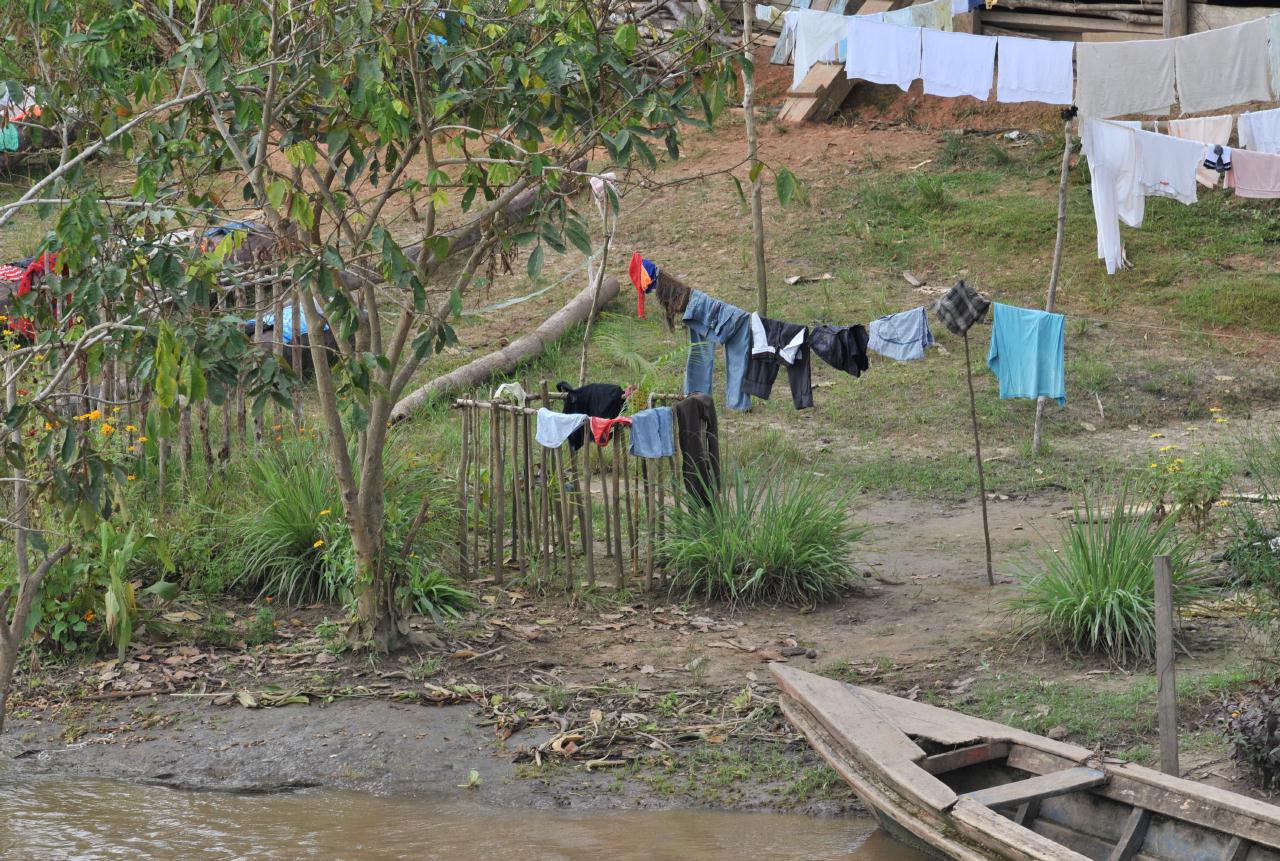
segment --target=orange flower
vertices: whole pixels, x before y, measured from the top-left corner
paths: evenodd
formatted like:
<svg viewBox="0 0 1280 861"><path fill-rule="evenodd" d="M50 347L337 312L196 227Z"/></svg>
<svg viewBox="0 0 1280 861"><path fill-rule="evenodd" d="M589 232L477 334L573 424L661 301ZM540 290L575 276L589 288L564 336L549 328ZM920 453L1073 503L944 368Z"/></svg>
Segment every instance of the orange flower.
<svg viewBox="0 0 1280 861"><path fill-rule="evenodd" d="M324 539L317 539L313 544L313 549L317 549L325 545Z"/></svg>
<svg viewBox="0 0 1280 861"><path fill-rule="evenodd" d="M103 423L101 426L101 432L104 436L108 436L115 432L115 427L108 423Z"/></svg>
<svg viewBox="0 0 1280 861"><path fill-rule="evenodd" d="M269 604L269 605L273 603L274 599L272 595L263 596L265 603Z"/></svg>
<svg viewBox="0 0 1280 861"><path fill-rule="evenodd" d="M130 475L127 475L127 481L135 481L136 479L136 475L132 474L128 474Z"/></svg>
<svg viewBox="0 0 1280 861"><path fill-rule="evenodd" d="M95 620L96 616L93 610L89 609L83 616L84 622L91 623Z"/></svg>

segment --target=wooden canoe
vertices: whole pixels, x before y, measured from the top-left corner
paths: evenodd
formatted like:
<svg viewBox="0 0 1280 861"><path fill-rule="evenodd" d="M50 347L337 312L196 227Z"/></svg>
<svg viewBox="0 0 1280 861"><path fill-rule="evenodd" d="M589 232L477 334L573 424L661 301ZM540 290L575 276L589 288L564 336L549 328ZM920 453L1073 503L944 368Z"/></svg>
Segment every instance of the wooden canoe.
<svg viewBox="0 0 1280 861"><path fill-rule="evenodd" d="M969 861L1280 861L1280 807L1118 760L1101 758L1088 749L775 664L772 669L781 689L783 713L852 788L880 824L894 836L939 858Z"/></svg>

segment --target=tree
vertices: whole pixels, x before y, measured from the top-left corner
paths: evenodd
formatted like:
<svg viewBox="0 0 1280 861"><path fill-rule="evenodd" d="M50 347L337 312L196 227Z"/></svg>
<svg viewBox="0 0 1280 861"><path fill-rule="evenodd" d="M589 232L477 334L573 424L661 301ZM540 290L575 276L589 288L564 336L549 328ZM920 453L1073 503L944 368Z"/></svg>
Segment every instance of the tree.
<svg viewBox="0 0 1280 861"><path fill-rule="evenodd" d="M258 0L248 4L101 0L75 12L55 0L27 0L31 43L18 46L37 59L39 95L57 111L87 116L83 150L65 146L60 166L17 205L52 198L68 213L82 211L111 225L148 220L167 228L209 223L242 199L288 249L291 281L303 292L308 329L333 332L333 347L312 338L318 407L333 458L356 557L357 599L350 636L353 643L388 649L404 634L395 599L399 563L384 537L385 450L391 410L425 360L455 339L448 322L477 276L509 265L523 248L529 274L539 273L548 251L592 250L586 222L573 195L581 161L601 151L617 166L656 169L659 157L679 157L681 126L711 123L733 84L732 71L718 52L720 18L706 18L674 33L661 33L634 19L628 3L543 0L432 5L415 0ZM178 293L191 300L167 306L177 369L226 361L230 340L195 309L222 260L210 253L165 266L125 267L125 280L134 292L143 273L159 295ZM85 165L90 154L128 158L137 177L128 200L116 200ZM256 397L280 397L289 381L265 361ZM94 76L89 92L70 86L87 62Z"/></svg>

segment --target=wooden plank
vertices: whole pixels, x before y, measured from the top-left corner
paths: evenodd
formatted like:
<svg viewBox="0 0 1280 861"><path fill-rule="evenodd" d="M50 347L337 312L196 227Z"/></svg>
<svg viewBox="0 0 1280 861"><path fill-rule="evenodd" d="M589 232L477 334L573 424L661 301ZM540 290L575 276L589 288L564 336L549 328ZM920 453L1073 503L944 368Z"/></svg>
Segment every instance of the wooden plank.
<svg viewBox="0 0 1280 861"><path fill-rule="evenodd" d="M1036 799L1027 802L1019 806L1014 818L1015 824L1030 828L1035 821L1039 817L1040 809L1040 800Z"/></svg>
<svg viewBox="0 0 1280 861"><path fill-rule="evenodd" d="M1080 34L1080 41L1092 43L1111 42L1157 39L1162 38L1161 34L1155 33L1098 32L1089 32Z"/></svg>
<svg viewBox="0 0 1280 861"><path fill-rule="evenodd" d="M1224 853L1222 861L1245 861L1246 858L1251 848L1250 844L1237 835L1232 837Z"/></svg>
<svg viewBox="0 0 1280 861"><path fill-rule="evenodd" d="M988 23L1018 30L1077 30L1083 33L1090 32L1117 32L1161 35L1161 27L1153 25L1127 24L1110 19L1094 18L1079 16L1030 13L1021 11L982 10L979 18L984 25Z"/></svg>
<svg viewBox="0 0 1280 861"><path fill-rule="evenodd" d="M1163 774L1157 771L1129 763L1108 764L1102 766L1111 779L1107 784L1094 790L1099 796L1149 810L1154 813L1240 837L1245 840L1280 849L1280 807L1213 786ZM1011 751L1008 761L1010 767L1041 774L1070 765L1070 761L1047 752L1016 746Z"/></svg>
<svg viewBox="0 0 1280 861"><path fill-rule="evenodd" d="M1013 822L988 807L963 796L951 811L952 822L962 834L1012 861L1086 861L1087 857Z"/></svg>
<svg viewBox="0 0 1280 861"><path fill-rule="evenodd" d="M1069 760L1066 766L1082 764L1095 755L1087 748L1052 740L994 722L969 716L923 703L906 700L866 688L857 689L882 710L893 715L894 722L906 735L924 737L947 746L972 744L984 741L1007 741L1014 745L1024 745Z"/></svg>
<svg viewBox="0 0 1280 861"><path fill-rule="evenodd" d="M1006 758L1009 754L1011 747L1007 742L995 742L969 746L926 757L921 766L931 774L937 775L974 765Z"/></svg>
<svg viewBox="0 0 1280 861"><path fill-rule="evenodd" d="M1132 861L1143 845L1151 819L1150 811L1135 806L1127 819L1122 835L1109 856L1108 861Z"/></svg>
<svg viewBox="0 0 1280 861"><path fill-rule="evenodd" d="M1029 802L1093 788L1108 781L1106 773L1093 768L1079 766L1060 771L1028 778L968 793L962 797L992 808L1016 806Z"/></svg>
<svg viewBox="0 0 1280 861"><path fill-rule="evenodd" d="M895 791L918 805L935 812L944 811L956 801L956 794L938 779L924 771L919 764L926 758L924 752L893 724L889 717L874 706L853 687L813 674L775 664L770 666L782 690L812 713L833 736L857 758L860 765L876 775Z"/></svg>
<svg viewBox="0 0 1280 861"><path fill-rule="evenodd" d="M955 839L944 827L942 819L906 810L900 799L878 783L868 774L856 767L852 756L822 725L807 709L784 694L780 699L780 707L787 720L805 736L811 746L852 788L865 807L878 812L880 816L893 822L914 837L939 851L943 856L958 861L990 861L988 856L980 853L966 843Z"/></svg>
<svg viewBox="0 0 1280 861"><path fill-rule="evenodd" d="M1162 16L1163 36L1167 38L1182 36L1188 34L1188 7L1187 0L1163 0L1162 7Z"/></svg>

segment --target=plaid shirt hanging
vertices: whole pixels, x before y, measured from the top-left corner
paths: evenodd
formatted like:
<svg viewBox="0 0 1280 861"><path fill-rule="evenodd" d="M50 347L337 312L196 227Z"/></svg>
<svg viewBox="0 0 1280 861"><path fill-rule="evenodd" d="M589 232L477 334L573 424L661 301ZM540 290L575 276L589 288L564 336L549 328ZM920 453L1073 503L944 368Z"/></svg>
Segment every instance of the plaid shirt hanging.
<svg viewBox="0 0 1280 861"><path fill-rule="evenodd" d="M935 312L940 321L954 334L961 335L965 334L971 326L983 319L991 303L976 291L969 287L961 279L948 292L939 299L935 307Z"/></svg>

